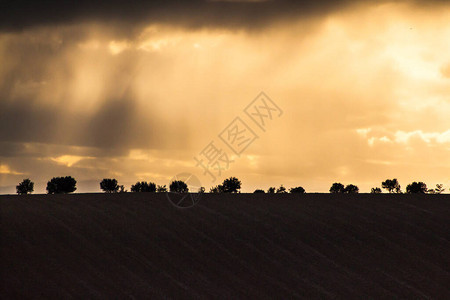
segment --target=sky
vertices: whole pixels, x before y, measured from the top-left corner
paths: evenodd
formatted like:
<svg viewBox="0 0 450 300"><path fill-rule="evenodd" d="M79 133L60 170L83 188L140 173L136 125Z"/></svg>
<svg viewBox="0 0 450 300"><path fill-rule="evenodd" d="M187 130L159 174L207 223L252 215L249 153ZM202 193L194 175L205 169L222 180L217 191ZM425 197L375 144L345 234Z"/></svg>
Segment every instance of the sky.
<svg viewBox="0 0 450 300"><path fill-rule="evenodd" d="M413 181L424 181L430 188L439 183L450 189L450 10L450 4L445 1L287 1L116 1L79 1L75 4L65 1L13 1L0 3L0 193L15 193L15 187L24 177L35 181L35 193L44 193L47 181L53 177L71 175L77 179L78 192L99 192L99 182L104 178L115 178L128 189L136 181L151 181L164 186L180 173L194 174L207 190L231 176L241 179L243 193L283 184L286 188L301 186L308 192L327 192L333 182L358 185L361 192L368 192L387 178L398 178L403 189Z"/></svg>

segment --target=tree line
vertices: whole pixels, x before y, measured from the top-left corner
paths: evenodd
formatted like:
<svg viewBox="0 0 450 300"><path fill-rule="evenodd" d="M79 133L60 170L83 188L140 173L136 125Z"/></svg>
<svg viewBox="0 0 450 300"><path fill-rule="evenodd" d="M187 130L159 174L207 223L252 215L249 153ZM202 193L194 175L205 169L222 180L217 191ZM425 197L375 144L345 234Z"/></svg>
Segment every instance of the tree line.
<svg viewBox="0 0 450 300"><path fill-rule="evenodd" d="M188 186L183 180L174 180L169 184L169 188L164 185L157 185L153 182L139 181L130 187L130 192L156 192L161 193L165 192L186 193L190 192L199 193L206 193L205 187L199 187L198 190L190 191ZM76 180L69 175L64 177L55 177L48 181L46 189L48 194L66 194L76 191ZM231 177L224 180L222 184L217 185L210 188L209 193L240 193L242 183L237 177ZM442 184L437 184L435 188L428 189L426 183L418 181L407 185L406 190L407 194L417 193L440 194L445 191ZM123 193L127 191L123 185L119 185L118 181L113 178L105 178L99 184L102 191L106 193ZM336 181L330 187L329 192L336 194L342 193L351 194L359 193L358 186L351 184L345 185ZM256 189L253 193L306 193L305 189L300 186L288 189L282 185L279 187L269 187L266 191L262 189ZM386 180L381 183L381 187L390 193L403 193L399 181L395 178ZM20 182L16 187L17 194L31 194L34 190L34 183L28 178ZM371 188L371 193L377 194L382 193L382 189L378 187Z"/></svg>

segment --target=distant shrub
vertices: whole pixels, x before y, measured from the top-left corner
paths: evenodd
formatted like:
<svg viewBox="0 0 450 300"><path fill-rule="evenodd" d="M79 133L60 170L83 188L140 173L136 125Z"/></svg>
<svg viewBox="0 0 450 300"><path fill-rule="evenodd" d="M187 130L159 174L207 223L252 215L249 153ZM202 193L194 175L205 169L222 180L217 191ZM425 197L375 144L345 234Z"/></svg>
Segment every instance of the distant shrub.
<svg viewBox="0 0 450 300"><path fill-rule="evenodd" d="M425 183L421 182L414 182L408 185L407 184L406 191L408 193L426 193L427 191L427 187Z"/></svg>
<svg viewBox="0 0 450 300"><path fill-rule="evenodd" d="M330 188L329 192L332 193L344 193L344 189L345 189L344 185L340 183L333 183L331 187Z"/></svg>
<svg viewBox="0 0 450 300"><path fill-rule="evenodd" d="M76 189L76 181L73 177L69 176L65 176L67 177L55 177L50 180L47 184L46 191L47 189L48 194L73 193Z"/></svg>
<svg viewBox="0 0 450 300"><path fill-rule="evenodd" d="M169 187L170 192L183 193L187 193L189 190L187 184L183 181L179 180L176 180L172 181Z"/></svg>
<svg viewBox="0 0 450 300"><path fill-rule="evenodd" d="M213 193L215 194L219 193L223 193L223 186L221 185L216 185L218 186L211 187L209 193Z"/></svg>
<svg viewBox="0 0 450 300"><path fill-rule="evenodd" d="M161 193L167 192L167 190L166 185L158 185L156 189L156 192Z"/></svg>
<svg viewBox="0 0 450 300"><path fill-rule="evenodd" d="M236 193L240 192L241 186L241 182L238 178L234 177L230 177L230 178L224 180L222 184L224 193Z"/></svg>
<svg viewBox="0 0 450 300"><path fill-rule="evenodd" d="M118 183L116 179L103 179L100 183L100 188L106 193L116 193L119 191L119 187Z"/></svg>
<svg viewBox="0 0 450 300"><path fill-rule="evenodd" d="M23 181L19 183L16 187L17 194L31 194L34 190L34 183L29 179L23 179Z"/></svg>
<svg viewBox="0 0 450 300"><path fill-rule="evenodd" d="M443 188L443 184L436 184L436 188L432 189L428 189L428 193L433 194L440 194L444 192L445 190L445 188Z"/></svg>
<svg viewBox="0 0 450 300"><path fill-rule="evenodd" d="M265 191L261 189L257 189L252 193L265 193Z"/></svg>
<svg viewBox="0 0 450 300"><path fill-rule="evenodd" d="M401 193L401 187L397 179L396 178L392 179L393 180L388 179L383 182L382 183L382 188L386 189L390 193Z"/></svg>
<svg viewBox="0 0 450 300"><path fill-rule="evenodd" d="M136 184L131 186L130 190L132 191L130 192L156 192L157 190L155 183L151 182L150 182L140 181L142 182L137 182Z"/></svg>
<svg viewBox="0 0 450 300"><path fill-rule="evenodd" d="M379 187L376 187L371 189L371 193L375 194L379 194L383 192L382 191Z"/></svg>
<svg viewBox="0 0 450 300"><path fill-rule="evenodd" d="M440 194L444 192L445 190L445 188L443 188L443 184L436 184L435 193Z"/></svg>
<svg viewBox="0 0 450 300"><path fill-rule="evenodd" d="M276 188L274 187L269 187L267 191L267 193L275 193L276 192Z"/></svg>
<svg viewBox="0 0 450 300"><path fill-rule="evenodd" d="M287 192L286 188L282 185L280 185L280 186L276 191L276 193L287 193Z"/></svg>
<svg viewBox="0 0 450 300"><path fill-rule="evenodd" d="M299 186L300 187L295 187L290 189L290 193L305 193L305 189L303 187Z"/></svg>
<svg viewBox="0 0 450 300"><path fill-rule="evenodd" d="M346 193L359 193L359 189L356 185L350 184L345 187L343 192Z"/></svg>
<svg viewBox="0 0 450 300"><path fill-rule="evenodd" d="M206 189L205 191L205 187L201 186L198 190L198 193L205 193Z"/></svg>

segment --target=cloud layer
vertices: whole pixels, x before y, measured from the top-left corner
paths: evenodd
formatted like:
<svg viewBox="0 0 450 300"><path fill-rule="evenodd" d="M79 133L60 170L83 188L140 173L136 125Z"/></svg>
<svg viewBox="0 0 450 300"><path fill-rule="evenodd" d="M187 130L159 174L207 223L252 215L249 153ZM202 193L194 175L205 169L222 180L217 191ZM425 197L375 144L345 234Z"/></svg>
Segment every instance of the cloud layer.
<svg viewBox="0 0 450 300"><path fill-rule="evenodd" d="M247 28L259 28L275 22L284 21L290 21L300 18L309 18L344 9L350 5L354 5L356 1L344 0L271 0L253 1L249 0L233 1L211 1L205 0L183 1L172 0L158 1L145 1L135 0L129 1L111 0L93 1L83 0L74 2L70 1L41 1L20 0L3 2L0 6L0 29L7 31L15 31L37 26L47 25L76 24L87 22L103 22L120 26L123 33L130 34L138 28L149 23L161 23L196 28L202 27ZM422 7L443 4L446 0L409 0L387 1L364 0L358 1L357 6L394 2L399 3L412 3Z"/></svg>
<svg viewBox="0 0 450 300"><path fill-rule="evenodd" d="M187 1L168 0L164 1L120 1L116 0L100 1L91 1L84 0L76 2L56 1L10 1L2 5L0 17L0 27L6 30L17 30L35 26L61 24L72 24L80 22L116 22L128 25L138 25L144 23L164 23L175 24L192 27L215 26L233 27L237 26L258 27L273 21L294 16L321 14L343 6L350 2L345 0L335 1L304 1L283 0L273 1L205 1L201 0Z"/></svg>

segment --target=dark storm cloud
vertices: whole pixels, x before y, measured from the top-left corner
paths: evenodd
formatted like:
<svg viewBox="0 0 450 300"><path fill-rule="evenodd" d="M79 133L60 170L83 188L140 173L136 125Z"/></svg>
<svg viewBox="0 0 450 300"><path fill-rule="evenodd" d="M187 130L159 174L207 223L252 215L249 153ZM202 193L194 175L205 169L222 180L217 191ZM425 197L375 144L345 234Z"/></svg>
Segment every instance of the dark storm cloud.
<svg viewBox="0 0 450 300"><path fill-rule="evenodd" d="M77 23L85 21L122 23L122 30L129 31L138 25L159 22L192 27L214 26L223 27L259 27L274 21L296 17L320 15L346 6L350 4L393 2L405 2L423 6L448 3L447 0L364 0L357 1L347 0L265 0L258 1L246 0L233 0L229 1L205 0L179 1L180 0L147 1L131 0L133 1L113 0L92 1L88 0L72 1L55 1L11 0L0 2L0 29L6 31L15 31L34 26Z"/></svg>
<svg viewBox="0 0 450 300"><path fill-rule="evenodd" d="M354 2L349 0L289 0L255 1L178 1L174 0L158 1L120 1L116 0L100 1L32 1L20 0L18 1L7 1L0 5L0 28L7 31L15 31L34 26L45 25L75 23L84 21L117 22L129 25L138 25L144 23L160 22L181 25L191 27L213 26L236 27L258 27L273 21L298 16L321 14L341 7ZM363 0L367 2L371 0Z"/></svg>

